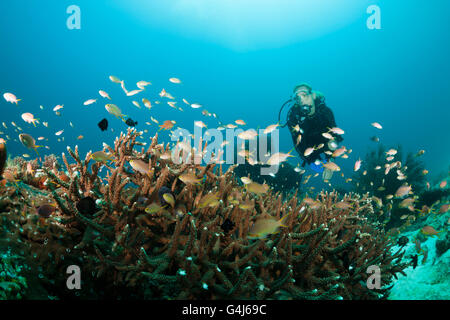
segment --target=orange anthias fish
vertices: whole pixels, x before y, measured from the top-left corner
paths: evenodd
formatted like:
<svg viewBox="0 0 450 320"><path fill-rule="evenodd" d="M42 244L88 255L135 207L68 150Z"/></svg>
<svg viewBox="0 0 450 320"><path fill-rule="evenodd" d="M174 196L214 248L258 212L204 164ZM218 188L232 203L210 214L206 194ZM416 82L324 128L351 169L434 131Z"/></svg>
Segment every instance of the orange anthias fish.
<svg viewBox="0 0 450 320"><path fill-rule="evenodd" d="M246 200L248 201L245 201L239 204L239 208L245 210L252 210L254 207L254 202L250 200Z"/></svg>
<svg viewBox="0 0 450 320"><path fill-rule="evenodd" d="M387 151L386 154L386 155L391 156L393 156L397 154L397 150L393 149L391 149Z"/></svg>
<svg viewBox="0 0 450 320"><path fill-rule="evenodd" d="M278 220L272 217L267 218L263 218L256 221L251 228L247 237L247 238L252 239L259 239L264 238L272 234L276 233L279 227L287 227L284 222L290 213L289 213Z"/></svg>
<svg viewBox="0 0 450 320"><path fill-rule="evenodd" d="M160 127L159 131L160 130L165 129L163 130L168 130L172 129L175 123L176 123L175 121L167 120L164 123L158 127Z"/></svg>
<svg viewBox="0 0 450 320"><path fill-rule="evenodd" d="M206 128L207 126L204 122L200 121L194 121L194 125L201 128Z"/></svg>
<svg viewBox="0 0 450 320"><path fill-rule="evenodd" d="M180 84L181 82L181 80L177 78L173 77L169 79L169 81L176 84Z"/></svg>
<svg viewBox="0 0 450 320"><path fill-rule="evenodd" d="M146 108L151 109L152 106L150 101L148 99L144 98L143 97L142 101L145 107L148 107Z"/></svg>
<svg viewBox="0 0 450 320"><path fill-rule="evenodd" d="M220 203L219 200L217 193L209 193L202 197L199 203L198 208L214 207L218 205Z"/></svg>
<svg viewBox="0 0 450 320"><path fill-rule="evenodd" d="M311 209L315 209L319 208L321 204L320 201L317 201L311 198L307 197L303 199L303 203L307 204Z"/></svg>
<svg viewBox="0 0 450 320"><path fill-rule="evenodd" d="M258 135L258 133L253 129L248 129L250 130L243 131L243 132L238 134L238 137L243 140L251 140L255 139Z"/></svg>
<svg viewBox="0 0 450 320"><path fill-rule="evenodd" d="M443 230L439 231L435 230L434 227L427 225L429 226L426 226L421 229L421 233L425 235L432 236L436 235L436 237L439 233L443 232Z"/></svg>
<svg viewBox="0 0 450 320"><path fill-rule="evenodd" d="M306 157L310 155L315 151L315 147L310 147L306 149L304 153L305 158Z"/></svg>
<svg viewBox="0 0 450 320"><path fill-rule="evenodd" d="M279 125L277 124L279 123L270 125L266 128L265 129L263 132L264 134L268 134L275 130Z"/></svg>
<svg viewBox="0 0 450 320"><path fill-rule="evenodd" d="M82 104L86 106L94 103L98 100L96 99L89 99L87 100Z"/></svg>
<svg viewBox="0 0 450 320"><path fill-rule="evenodd" d="M302 136L303 135L299 134L296 139L296 146L299 145L300 141L301 143Z"/></svg>
<svg viewBox="0 0 450 320"><path fill-rule="evenodd" d="M442 214L447 212L449 209L449 204L445 204L441 206L439 212L438 210L438 214Z"/></svg>
<svg viewBox="0 0 450 320"><path fill-rule="evenodd" d="M420 150L415 156L417 157L423 155L425 152L425 150Z"/></svg>
<svg viewBox="0 0 450 320"><path fill-rule="evenodd" d="M260 184L256 182L252 182L248 184L246 184L246 186L247 190L254 193L259 194L264 194L269 190L269 186L266 184Z"/></svg>
<svg viewBox="0 0 450 320"><path fill-rule="evenodd" d="M187 174L183 174L178 177L180 180L186 184L201 184L201 181L203 181L203 178L197 178L197 176L195 174L191 173L185 173Z"/></svg>
<svg viewBox="0 0 450 320"><path fill-rule="evenodd" d="M400 208L405 208L411 206L415 201L415 199L413 198L407 198L403 200L402 200L399 205Z"/></svg>
<svg viewBox="0 0 450 320"><path fill-rule="evenodd" d="M430 213L431 212L431 208L425 205L423 205L421 209L415 209L419 214L419 216L423 216Z"/></svg>
<svg viewBox="0 0 450 320"><path fill-rule="evenodd" d="M3 96L6 101L11 103L15 103L17 105L20 100L21 102L21 99L17 99L15 95L11 93L5 93Z"/></svg>
<svg viewBox="0 0 450 320"><path fill-rule="evenodd" d="M244 184L248 184L252 182L252 180L250 178L246 177L242 177L240 178L243 183Z"/></svg>
<svg viewBox="0 0 450 320"><path fill-rule="evenodd" d="M282 162L286 161L288 157L294 157L290 154L292 151L292 150L288 153L276 153L271 156L267 162L268 165L277 165L281 163Z"/></svg>
<svg viewBox="0 0 450 320"><path fill-rule="evenodd" d="M382 127L379 123L375 122L374 122L370 124L372 125L372 126L376 128L381 130L382 128Z"/></svg>
<svg viewBox="0 0 450 320"><path fill-rule="evenodd" d="M340 147L341 148L335 150L332 154L332 157L338 157L345 153L347 149L345 148L347 147L344 146Z"/></svg>
<svg viewBox="0 0 450 320"><path fill-rule="evenodd" d="M111 99L108 93L102 90L99 90L99 94L104 98L106 98L110 100L111 100Z"/></svg>
<svg viewBox="0 0 450 320"><path fill-rule="evenodd" d="M339 202L335 204L336 208L341 209L349 209L352 205L349 203L344 201L340 201L342 202Z"/></svg>
<svg viewBox="0 0 450 320"><path fill-rule="evenodd" d="M398 188L395 194L396 197L403 197L407 195L411 190L411 186L409 186L405 185L407 186L402 186Z"/></svg>
<svg viewBox="0 0 450 320"><path fill-rule="evenodd" d="M373 196L372 199L376 204L380 209L383 205L382 200L379 198L375 196Z"/></svg>
<svg viewBox="0 0 450 320"><path fill-rule="evenodd" d="M355 172L359 170L360 169L362 160L360 160L360 159L356 161L354 165L354 170Z"/></svg>
<svg viewBox="0 0 450 320"><path fill-rule="evenodd" d="M133 159L135 160L130 160L129 162L132 168L136 171L142 174L149 174L151 171L148 163L140 159Z"/></svg>
<svg viewBox="0 0 450 320"><path fill-rule="evenodd" d="M331 162L324 163L323 166L325 168L332 171L340 171L340 167L333 162L329 161Z"/></svg>
<svg viewBox="0 0 450 320"><path fill-rule="evenodd" d="M33 114L29 113L23 113L22 116L21 116L24 121L28 123L31 123L36 127L35 121L36 122L38 121L38 119L35 119Z"/></svg>
<svg viewBox="0 0 450 320"><path fill-rule="evenodd" d="M330 129L329 128L329 132L330 132L340 135L344 134L344 131L341 129L337 127L335 127Z"/></svg>

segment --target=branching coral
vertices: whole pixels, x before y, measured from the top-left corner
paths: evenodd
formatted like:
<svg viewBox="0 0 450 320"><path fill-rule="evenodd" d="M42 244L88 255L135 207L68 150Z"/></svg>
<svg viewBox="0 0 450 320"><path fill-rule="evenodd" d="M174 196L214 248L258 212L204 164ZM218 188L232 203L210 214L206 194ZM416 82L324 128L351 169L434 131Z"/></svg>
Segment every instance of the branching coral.
<svg viewBox="0 0 450 320"><path fill-rule="evenodd" d="M158 144L156 135L147 149L139 141L140 133L131 129L115 140L113 148L104 144L104 151L108 151L115 160L111 163L91 162L90 153L82 160L77 149L67 149L74 163L62 155L69 179L64 181L58 168L43 168L51 182L47 184L60 212L45 220L34 215L25 215L20 221L18 236L29 244L35 260L43 267L42 272L50 282L54 294L65 295L65 268L71 264L78 264L85 274L83 297L133 297L157 299L369 299L386 297L391 277L406 266L399 263L403 253L390 253L391 244L373 220L373 210L368 197L349 193L339 200L337 193L319 193L313 206L300 201L296 195L286 200L281 193L254 194L235 182L232 165L225 171L214 164L175 163L166 156L170 149L168 145ZM287 215L284 227L266 239L251 240L247 235L255 220L270 217L278 219ZM168 187L175 196L175 204L147 214L140 198L156 207L161 204L158 192L163 187ZM383 289L370 291L365 284L368 276L366 269L373 264L380 267ZM81 213L75 204L86 196L96 200L98 211L90 215ZM148 170L131 171L128 166L130 160L140 160L148 164ZM109 170L106 179L99 177L99 171L103 165ZM182 175L189 175L203 182L190 184ZM222 230L223 221L231 221L232 230ZM251 202L254 206L251 210L243 208L238 204ZM217 199L207 205L204 199ZM346 210L339 205L342 201L346 203ZM134 150L141 145L141 151Z"/></svg>

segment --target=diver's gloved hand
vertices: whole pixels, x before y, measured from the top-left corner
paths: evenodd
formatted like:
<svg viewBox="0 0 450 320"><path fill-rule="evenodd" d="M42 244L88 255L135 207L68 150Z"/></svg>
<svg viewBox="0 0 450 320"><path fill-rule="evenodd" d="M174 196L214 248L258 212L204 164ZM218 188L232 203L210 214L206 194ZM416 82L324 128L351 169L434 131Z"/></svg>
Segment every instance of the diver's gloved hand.
<svg viewBox="0 0 450 320"><path fill-rule="evenodd" d="M311 170L312 170L317 173L323 173L324 168L323 167L322 163L318 160L317 160L314 162L309 164Z"/></svg>
<svg viewBox="0 0 450 320"><path fill-rule="evenodd" d="M324 169L323 173L322 174L322 178L324 181L328 181L332 178L333 174L333 171L332 171L328 169Z"/></svg>
<svg viewBox="0 0 450 320"><path fill-rule="evenodd" d="M331 140L329 140L327 144L330 151L332 151L336 150L338 146L337 142L333 139Z"/></svg>
<svg viewBox="0 0 450 320"><path fill-rule="evenodd" d="M324 169L322 174L322 178L324 181L328 181L332 178L333 174L333 171L329 169L325 168ZM325 159L324 163L328 162ZM332 161L331 159L328 161Z"/></svg>

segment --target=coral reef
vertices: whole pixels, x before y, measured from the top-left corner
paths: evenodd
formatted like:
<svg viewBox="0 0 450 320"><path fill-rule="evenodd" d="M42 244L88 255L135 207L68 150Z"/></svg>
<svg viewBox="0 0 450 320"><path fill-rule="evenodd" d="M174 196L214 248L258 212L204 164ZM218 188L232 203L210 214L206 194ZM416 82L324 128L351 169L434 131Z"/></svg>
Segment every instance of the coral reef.
<svg viewBox="0 0 450 320"><path fill-rule="evenodd" d="M437 202L445 198L450 196L450 188L442 189L438 188L434 188L429 190L424 191L419 195L418 206L420 207L424 205L430 207Z"/></svg>
<svg viewBox="0 0 450 320"><path fill-rule="evenodd" d="M0 143L0 178L1 178L6 164L7 158L7 153L6 144L2 143Z"/></svg>
<svg viewBox="0 0 450 320"><path fill-rule="evenodd" d="M434 252L430 252L431 257L425 263L421 263L417 268L409 267L403 271L407 274L407 276L399 275L398 279L394 279L392 289L388 299L393 300L446 300L450 299L450 292L448 289L450 286L450 251L448 251L439 257L434 257ZM429 243L435 241L434 239L429 239ZM431 243L428 248L433 248Z"/></svg>
<svg viewBox="0 0 450 320"><path fill-rule="evenodd" d="M90 152L82 159L77 149L67 148L73 163L63 153L62 158L67 173L61 172L57 166L42 168L48 178L45 190L31 186L19 192L11 185L2 191L4 202L0 217L9 224L6 235L12 242L25 244L30 254L26 255L30 265L40 266L35 271L47 292L60 298L78 296L85 298L212 299L376 299L387 297L392 279L410 263L400 261L404 255L401 249L392 252L393 245L374 218L374 211L369 197L346 193L341 200L336 193L319 193L315 199L301 199L295 194L286 200L281 193L268 192L254 193L240 185L234 177L234 165L223 171L223 167L212 164L202 165L184 162L177 164L165 156L170 150L169 145L159 144L157 134L147 148L138 140L142 134L131 128L114 141L113 147L104 144L104 152L111 154L112 162L92 162ZM285 217L284 228L264 239L251 239L248 235L255 220ZM66 288L66 267L74 264L80 266L83 275L82 290L73 293ZM373 264L381 269L382 289L367 289L367 270ZM45 202L51 196L59 209L47 219L36 214L36 204ZM94 213L78 211L77 203L88 197L95 201ZM174 198L173 205L161 203L160 189L169 188ZM132 159L145 164L145 168L132 171L128 164ZM106 178L100 173L102 167L108 168ZM252 204L252 210L240 204ZM197 155L191 150L192 159Z"/></svg>
<svg viewBox="0 0 450 320"><path fill-rule="evenodd" d="M442 255L450 249L450 234L448 233L447 233L445 238L441 239L436 241L436 254L438 257Z"/></svg>
<svg viewBox="0 0 450 320"><path fill-rule="evenodd" d="M0 253L0 300L9 300L20 299L22 298L22 294L27 288L27 283L25 278L21 274L23 267L21 264L23 258L19 256L11 254L10 250Z"/></svg>
<svg viewBox="0 0 450 320"><path fill-rule="evenodd" d="M450 299L448 287L450 286L450 263L449 238L448 228L450 220L450 211L440 210L440 208L435 208L427 215L420 218L411 225L401 231L398 235L399 242L397 246L392 247L393 252L400 249L401 246L405 252L402 262L413 262L412 265L404 269L407 276L400 275L393 282L393 287L388 299L422 299ZM438 232L432 235L421 232L424 226L431 226ZM401 243L400 239L408 238L408 243Z"/></svg>
<svg viewBox="0 0 450 320"><path fill-rule="evenodd" d="M437 237L425 237L419 236L420 231L416 229L415 230L407 231L401 234L412 240L404 247L405 252L403 260L406 262L417 259L417 263L404 269L406 276L400 274L397 279L393 279L393 287L388 298L392 300L449 300L450 294L448 289L450 285L450 252L448 249L448 230L445 235ZM400 248L396 246L392 250L397 250ZM449 218L448 214L445 219Z"/></svg>

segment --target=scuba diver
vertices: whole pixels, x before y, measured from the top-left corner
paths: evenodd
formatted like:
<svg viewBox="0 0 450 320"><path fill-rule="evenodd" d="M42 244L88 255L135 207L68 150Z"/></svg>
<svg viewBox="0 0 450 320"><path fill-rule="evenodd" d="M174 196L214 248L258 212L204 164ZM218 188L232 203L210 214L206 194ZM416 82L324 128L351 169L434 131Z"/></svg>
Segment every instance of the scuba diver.
<svg viewBox="0 0 450 320"><path fill-rule="evenodd" d="M302 167L307 164L316 172L322 173L323 180L328 180L332 178L333 171L323 168L322 164L331 161L331 153L338 148L338 143L344 139L339 135L329 131L329 130L336 127L334 116L330 108L326 106L324 94L313 90L307 83L303 83L294 87L293 93L293 97L282 106L279 113L279 119L282 109L286 104L291 103L291 107L287 116L287 123L280 127L288 126L297 152L303 160ZM328 138L322 134L327 133Z"/></svg>

